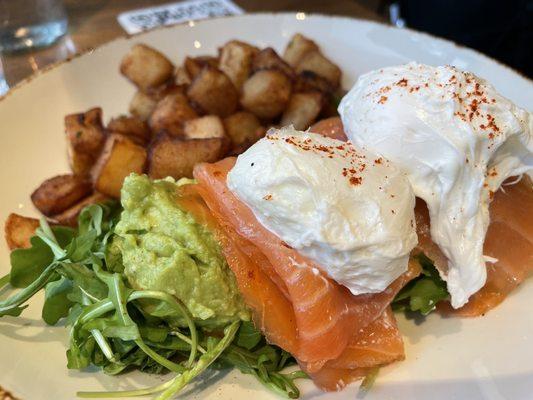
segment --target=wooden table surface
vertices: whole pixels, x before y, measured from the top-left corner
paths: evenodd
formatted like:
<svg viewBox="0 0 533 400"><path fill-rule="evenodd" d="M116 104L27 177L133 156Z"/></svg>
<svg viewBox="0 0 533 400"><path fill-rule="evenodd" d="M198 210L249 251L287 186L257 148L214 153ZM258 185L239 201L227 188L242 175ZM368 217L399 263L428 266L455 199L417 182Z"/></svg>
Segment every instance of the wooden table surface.
<svg viewBox="0 0 533 400"><path fill-rule="evenodd" d="M0 54L0 80L2 71L7 85L12 86L28 76L49 64L66 58L74 54L100 45L126 33L118 23L116 18L121 12L172 2L168 0L164 1L158 0L64 0L69 22L69 29L68 34L51 47L19 54ZM302 11L310 13L317 13L341 15L376 20L383 20L376 11L380 0L272 0L268 1L260 0L233 0L247 12L290 11Z"/></svg>
<svg viewBox="0 0 533 400"><path fill-rule="evenodd" d="M115 38L125 35L124 31L117 21L117 17L121 12L172 2L157 0L64 0L69 22L68 34L51 47L17 54L0 54L0 79L2 79L2 71L7 85L11 86L50 64L64 59L78 52L82 52L87 49L94 48ZM382 17L376 12L380 0L291 0L233 0L247 12L274 12L289 11L341 15L383 21ZM18 400L14 396L0 386L0 400Z"/></svg>

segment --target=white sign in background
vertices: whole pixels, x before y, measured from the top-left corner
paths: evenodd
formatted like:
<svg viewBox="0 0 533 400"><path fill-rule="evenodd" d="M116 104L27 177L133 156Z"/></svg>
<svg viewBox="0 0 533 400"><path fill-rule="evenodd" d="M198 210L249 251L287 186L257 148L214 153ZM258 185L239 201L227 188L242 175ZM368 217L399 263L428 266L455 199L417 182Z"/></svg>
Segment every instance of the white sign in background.
<svg viewBox="0 0 533 400"><path fill-rule="evenodd" d="M180 2L167 4L159 6L124 12L117 17L119 23L128 34L135 34L158 26L169 25L187 21L205 19L214 17L243 14L244 10L230 0L189 0Z"/></svg>

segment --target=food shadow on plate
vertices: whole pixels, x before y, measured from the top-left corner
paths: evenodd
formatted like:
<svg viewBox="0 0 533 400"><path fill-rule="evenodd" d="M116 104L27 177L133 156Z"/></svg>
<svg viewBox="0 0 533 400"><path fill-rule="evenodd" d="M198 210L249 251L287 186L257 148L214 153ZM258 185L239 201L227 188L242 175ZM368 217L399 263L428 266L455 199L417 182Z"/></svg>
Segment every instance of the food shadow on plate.
<svg viewBox="0 0 533 400"><path fill-rule="evenodd" d="M48 326L40 319L34 319L23 317L14 317L6 316L0 319L0 335L8 337L12 339L28 342L37 342L41 343L52 342L58 342L66 344L67 340L66 330L64 328L64 324L61 322L54 326Z"/></svg>
<svg viewBox="0 0 533 400"><path fill-rule="evenodd" d="M172 379L175 375L171 373L159 375L157 374L146 374L133 370L117 375L105 375L100 368L92 365L82 371L76 370L68 370L69 377L83 378L89 375L97 380L102 387L99 389L93 389L97 391L120 391L140 389L145 387L158 385ZM227 376L231 369L217 370L212 370L208 369L197 378L180 393L179 398L202 398L212 392L218 390L220 383Z"/></svg>
<svg viewBox="0 0 533 400"><path fill-rule="evenodd" d="M398 321L400 331L403 337L412 344L415 344L419 342L424 338L429 336L436 338L455 334L461 331L463 325L461 318L453 318L444 316L436 312L431 313L427 316L424 316L419 313L413 312L407 312L403 313L396 313L395 315ZM428 319L432 319L432 323L426 323Z"/></svg>
<svg viewBox="0 0 533 400"><path fill-rule="evenodd" d="M475 377L468 379L446 379L435 381L417 382L415 378L401 382L382 382L378 380L372 388L361 397L358 385L351 385L341 392L329 393L324 393L317 390L303 396L300 400L343 400L348 399L361 400L423 399L440 400L502 400L506 399L521 400L530 400L531 373L524 373L513 375L487 376L488 372L479 371L473 363L472 367Z"/></svg>

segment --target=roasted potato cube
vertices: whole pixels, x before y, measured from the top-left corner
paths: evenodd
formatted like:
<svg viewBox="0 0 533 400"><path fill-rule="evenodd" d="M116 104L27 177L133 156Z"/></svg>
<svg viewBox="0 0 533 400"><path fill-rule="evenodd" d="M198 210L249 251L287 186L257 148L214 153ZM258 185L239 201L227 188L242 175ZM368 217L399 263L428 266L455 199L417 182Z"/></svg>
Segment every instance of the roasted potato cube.
<svg viewBox="0 0 533 400"><path fill-rule="evenodd" d="M217 69L209 66L205 66L192 82L187 91L188 96L204 113L216 115L223 117L230 115L235 111L238 105L238 93L235 87L229 78L224 73Z"/></svg>
<svg viewBox="0 0 533 400"><path fill-rule="evenodd" d="M171 78L174 70L172 63L160 52L144 44L135 44L123 58L120 65L120 72L139 88L144 91L150 88L159 86Z"/></svg>
<svg viewBox="0 0 533 400"><path fill-rule="evenodd" d="M94 193L86 197L82 200L59 214L52 216L51 219L55 222L61 225L72 226L76 226L78 221L78 217L81 211L87 206L94 204L103 203L111 199L110 197L98 192L94 192Z"/></svg>
<svg viewBox="0 0 533 400"><path fill-rule="evenodd" d="M184 62L184 67L192 81L194 80L204 67L209 66L213 68L218 68L218 58L211 56L200 56L192 58L188 56Z"/></svg>
<svg viewBox="0 0 533 400"><path fill-rule="evenodd" d="M280 123L282 126L293 125L294 128L298 130L304 130L310 127L310 126L316 119L320 113L321 110L324 103L324 95L319 92L309 92L307 93L296 93L292 95L288 105L284 112Z"/></svg>
<svg viewBox="0 0 533 400"><path fill-rule="evenodd" d="M232 40L224 45L219 52L219 69L228 76L236 88L240 90L244 82L249 76L251 72L251 66L253 57L259 50L255 47L243 42Z"/></svg>
<svg viewBox="0 0 533 400"><path fill-rule="evenodd" d="M252 64L252 72L256 72L260 70L267 69L275 69L280 71L286 74L289 78L293 79L295 74L291 66L286 63L272 48L269 47L262 50L254 56Z"/></svg>
<svg viewBox="0 0 533 400"><path fill-rule="evenodd" d="M285 74L277 70L260 70L253 75L244 83L240 102L243 107L257 116L262 119L271 119L276 117L282 113L290 98L291 92L291 81Z"/></svg>
<svg viewBox="0 0 533 400"><path fill-rule="evenodd" d="M324 78L335 88L336 88L340 85L341 69L318 51L313 51L305 54L297 65L296 70L297 72L310 71Z"/></svg>
<svg viewBox="0 0 533 400"><path fill-rule="evenodd" d="M19 248L27 248L31 247L30 238L35 235L35 231L40 225L38 219L26 217L13 213L11 213L6 220L4 226L5 238L9 249L12 250Z"/></svg>
<svg viewBox="0 0 533 400"><path fill-rule="evenodd" d="M111 119L107 126L107 130L113 133L118 133L127 136L136 143L145 146L151 139L151 132L146 122L137 117L131 116L121 116Z"/></svg>
<svg viewBox="0 0 533 400"><path fill-rule="evenodd" d="M299 63L303 56L309 52L318 51L319 49L315 42L298 33L291 38L291 39L284 52L283 57L286 62L293 67L296 67Z"/></svg>
<svg viewBox="0 0 533 400"><path fill-rule="evenodd" d="M174 80L176 85L180 86L184 85L188 85L190 84L192 80L188 72L185 67L178 67L175 72L174 76L175 78Z"/></svg>
<svg viewBox="0 0 533 400"><path fill-rule="evenodd" d="M305 92L318 91L325 94L329 95L333 92L333 88L329 81L322 77L311 71L303 71L297 75L295 81L293 88L293 92Z"/></svg>
<svg viewBox="0 0 533 400"><path fill-rule="evenodd" d="M69 162L73 173L79 175L87 175L99 154L105 141L106 136L102 121L102 112L101 108L93 108L84 113L72 114L65 116L65 130L67 138L67 147Z"/></svg>
<svg viewBox="0 0 533 400"><path fill-rule="evenodd" d="M229 116L224 119L224 125L226 134L230 138L232 146L232 153L234 153L236 149L244 150L258 140L264 133L260 122L256 116L249 112L241 111L243 112L238 112Z"/></svg>
<svg viewBox="0 0 533 400"><path fill-rule="evenodd" d="M146 162L147 152L143 147L136 144L131 140L121 135L110 135L105 144L103 150L92 171L92 174L95 190L111 197L119 198L123 180L131 173L142 173Z"/></svg>
<svg viewBox="0 0 533 400"><path fill-rule="evenodd" d="M196 139L183 140L171 137L165 134L160 134L149 147L148 164L148 175L154 179L164 178L170 176L176 179L184 177L192 177L192 172L195 165L201 162L212 162L216 161L221 157L224 144L223 138Z"/></svg>
<svg viewBox="0 0 533 400"><path fill-rule="evenodd" d="M176 93L167 95L162 100L157 103L157 105L149 119L149 126L154 133L162 132L166 132L170 135L175 136L183 136L183 125L185 121L199 117L191 106L187 98L184 94L178 92Z"/></svg>
<svg viewBox="0 0 533 400"><path fill-rule="evenodd" d="M264 137L267 131L267 130L264 126L260 126L248 140L242 143L231 148L227 155L230 156L237 156L241 154L247 150L251 146L260 139Z"/></svg>
<svg viewBox="0 0 533 400"><path fill-rule="evenodd" d="M224 129L224 126L220 117L213 115L206 116L191 120L185 122L184 127L184 136L189 139L221 138L225 138L226 137Z"/></svg>
<svg viewBox="0 0 533 400"><path fill-rule="evenodd" d="M50 216L61 212L68 208L87 195L92 191L90 180L71 174L57 176L46 180L31 194L31 199L35 207L45 215Z"/></svg>
<svg viewBox="0 0 533 400"><path fill-rule="evenodd" d="M155 108L157 104L157 100L152 96L141 91L137 91L131 100L129 106L129 112L133 115L137 117L142 120L147 120L150 116Z"/></svg>

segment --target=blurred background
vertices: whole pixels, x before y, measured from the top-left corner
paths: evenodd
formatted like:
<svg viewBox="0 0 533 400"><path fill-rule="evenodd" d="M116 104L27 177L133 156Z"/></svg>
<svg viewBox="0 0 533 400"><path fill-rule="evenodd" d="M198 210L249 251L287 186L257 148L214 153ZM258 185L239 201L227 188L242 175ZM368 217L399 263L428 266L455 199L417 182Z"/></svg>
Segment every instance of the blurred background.
<svg viewBox="0 0 533 400"><path fill-rule="evenodd" d="M215 0L189 0L186 4L201 2L211 7L227 7L214 12L210 9L205 16L242 12L276 12L289 11L340 15L368 19L391 24L400 28L411 28L449 39L458 44L474 48L508 65L529 77L533 77L533 0L335 0L331 1L305 0L220 0L221 5ZM170 1L150 0L0 0L0 95L21 80L53 63L63 60L79 52L85 51L120 36L142 30L143 26L152 26L169 22L175 17L164 12L164 7L151 15L150 24L141 24L148 21L146 12L140 12L135 17L122 14L141 9L166 6ZM182 17L187 18L186 12Z"/></svg>

